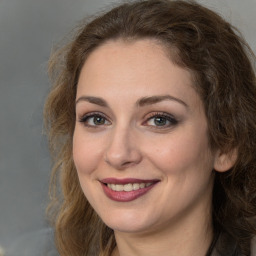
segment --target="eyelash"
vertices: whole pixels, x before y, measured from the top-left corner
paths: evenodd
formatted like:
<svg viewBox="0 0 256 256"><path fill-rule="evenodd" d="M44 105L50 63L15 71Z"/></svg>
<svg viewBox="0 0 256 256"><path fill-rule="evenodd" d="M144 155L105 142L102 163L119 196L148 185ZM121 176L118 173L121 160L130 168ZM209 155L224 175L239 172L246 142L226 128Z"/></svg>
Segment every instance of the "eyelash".
<svg viewBox="0 0 256 256"><path fill-rule="evenodd" d="M90 124L89 123L90 119L93 118L93 119L96 118L100 118L104 119L104 123L105 121L109 122L109 124L106 124L109 125L111 124L110 121L108 121L108 119L103 113L99 112L92 112L87 114L86 114L79 118L79 122L83 123L85 126L89 127L98 128L98 126L106 125L105 122L104 124L102 124L98 125L94 123L94 125ZM93 122L95 121L94 119Z"/></svg>
<svg viewBox="0 0 256 256"><path fill-rule="evenodd" d="M143 122L143 125L145 125L150 121L152 120L153 121L155 125L146 125L148 126L155 129L164 129L169 128L173 126L177 125L178 121L171 115L163 112L153 112L148 115L146 121ZM108 119L108 117L102 113L100 112L93 112L86 114L79 118L79 122L83 123L85 126L94 128L98 128L101 126L106 125L110 125L111 123ZM102 118L104 123L100 124L95 124L95 118ZM158 121L164 121L163 125L156 125L156 118L160 118L163 119ZM92 117L94 124L89 124L89 122Z"/></svg>
<svg viewBox="0 0 256 256"><path fill-rule="evenodd" d="M172 115L162 112L153 112L155 113L151 113L147 119L143 124L144 124L152 120L153 121L154 119L154 124L156 125L149 125L151 127L157 129L164 129L169 128L178 124L177 118L176 120ZM163 124L165 125L159 125L158 127L155 122L156 122L156 118L162 118L165 123ZM169 124L166 124L167 123Z"/></svg>

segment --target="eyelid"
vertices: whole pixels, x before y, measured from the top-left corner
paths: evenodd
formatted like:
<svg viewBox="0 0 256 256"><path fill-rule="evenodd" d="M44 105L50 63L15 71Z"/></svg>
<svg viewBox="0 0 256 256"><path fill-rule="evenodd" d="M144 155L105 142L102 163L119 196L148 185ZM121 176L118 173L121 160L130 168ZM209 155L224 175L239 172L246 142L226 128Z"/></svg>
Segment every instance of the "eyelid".
<svg viewBox="0 0 256 256"><path fill-rule="evenodd" d="M155 125L156 126L150 125L148 125L149 127L159 129L164 129L169 128L175 125L179 122L173 115L165 112L161 112L157 111L158 112L152 112L148 114L144 117L147 120L143 121L143 125L144 125L153 118L158 117L163 117L167 119L170 123L168 126L161 126L163 127L159 126Z"/></svg>
<svg viewBox="0 0 256 256"><path fill-rule="evenodd" d="M90 112L80 115L78 115L78 121L85 124L87 119L91 117L98 116L105 118L110 124L112 122L110 121L108 116L101 112L95 111L92 112ZM91 125L88 125L88 127L91 127ZM95 126L96 128L96 125Z"/></svg>
<svg viewBox="0 0 256 256"><path fill-rule="evenodd" d="M160 111L154 111L156 112L151 112L145 115L144 118L145 119L147 120L154 117L159 116L169 117L175 120L177 120L174 115L171 114L166 112Z"/></svg>

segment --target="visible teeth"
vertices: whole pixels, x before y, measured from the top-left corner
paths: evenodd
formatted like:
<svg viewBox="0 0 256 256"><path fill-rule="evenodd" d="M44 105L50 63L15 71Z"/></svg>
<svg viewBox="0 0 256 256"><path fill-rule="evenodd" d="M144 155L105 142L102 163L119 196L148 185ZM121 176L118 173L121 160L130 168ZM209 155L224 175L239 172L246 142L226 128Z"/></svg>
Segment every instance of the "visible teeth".
<svg viewBox="0 0 256 256"><path fill-rule="evenodd" d="M116 191L116 185L114 184L108 184L108 187L115 191Z"/></svg>
<svg viewBox="0 0 256 256"><path fill-rule="evenodd" d="M112 190L119 191L123 191L124 187L123 189L123 185L120 185L118 184L114 187L117 188Z"/></svg>
<svg viewBox="0 0 256 256"><path fill-rule="evenodd" d="M111 190L116 191L124 191L129 192L135 190L141 189L147 187L148 187L153 184L151 183L137 183L131 184L133 183L129 183L127 184L123 184L125 185L119 184L107 184L107 185Z"/></svg>
<svg viewBox="0 0 256 256"><path fill-rule="evenodd" d="M140 188L140 184L139 183L135 183L134 185L133 183L133 190L138 190Z"/></svg>
<svg viewBox="0 0 256 256"><path fill-rule="evenodd" d="M133 188L132 184L125 184L123 187L124 191L128 192L133 190Z"/></svg>
<svg viewBox="0 0 256 256"><path fill-rule="evenodd" d="M145 183L141 183L140 186L140 188L145 188Z"/></svg>

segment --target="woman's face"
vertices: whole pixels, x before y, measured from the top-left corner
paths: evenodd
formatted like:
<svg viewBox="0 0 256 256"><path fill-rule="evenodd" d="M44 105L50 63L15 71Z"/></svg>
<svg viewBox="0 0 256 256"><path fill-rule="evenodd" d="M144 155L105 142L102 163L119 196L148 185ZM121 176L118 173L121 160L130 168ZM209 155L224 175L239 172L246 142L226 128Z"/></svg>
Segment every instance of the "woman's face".
<svg viewBox="0 0 256 256"><path fill-rule="evenodd" d="M212 184L213 178L212 171L215 158L209 148L207 132L207 123L201 100L192 86L192 78L190 72L172 63L162 47L152 40L140 40L133 42L125 42L118 40L108 42L96 49L86 61L81 72L78 84L76 102L76 122L73 140L73 157L83 192L95 210L106 224L114 230L124 232L149 232L173 226L179 223L191 223L202 222L210 213Z"/></svg>

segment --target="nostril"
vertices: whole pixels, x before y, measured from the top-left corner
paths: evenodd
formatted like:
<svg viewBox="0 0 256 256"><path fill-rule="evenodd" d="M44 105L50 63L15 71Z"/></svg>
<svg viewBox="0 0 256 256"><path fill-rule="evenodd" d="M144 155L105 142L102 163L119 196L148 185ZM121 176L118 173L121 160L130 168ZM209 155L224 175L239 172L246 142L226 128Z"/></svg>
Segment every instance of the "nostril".
<svg viewBox="0 0 256 256"><path fill-rule="evenodd" d="M122 165L122 166L126 166L132 164L132 162L130 161L126 161L128 162L124 162Z"/></svg>

